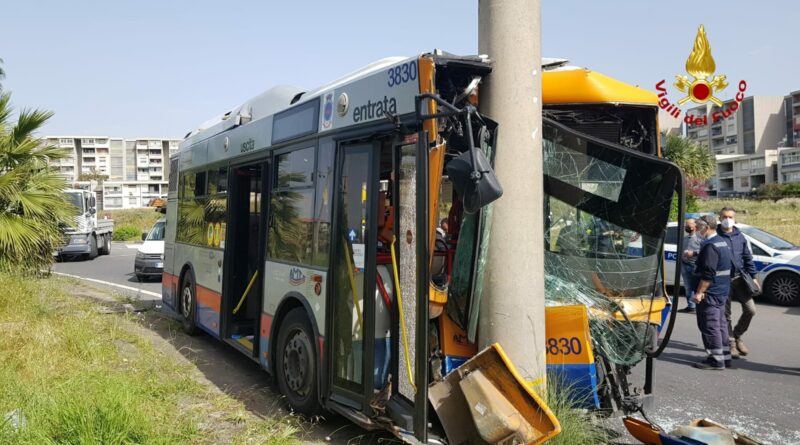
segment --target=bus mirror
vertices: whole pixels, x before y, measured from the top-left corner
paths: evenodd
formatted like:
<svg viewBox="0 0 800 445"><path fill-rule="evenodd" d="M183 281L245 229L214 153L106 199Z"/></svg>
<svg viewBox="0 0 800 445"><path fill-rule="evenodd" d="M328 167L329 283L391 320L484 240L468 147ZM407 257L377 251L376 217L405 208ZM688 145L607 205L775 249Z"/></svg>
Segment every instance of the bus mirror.
<svg viewBox="0 0 800 445"><path fill-rule="evenodd" d="M485 154L480 150L474 148L461 154L455 159L449 162L446 167L446 171L452 182L456 193L462 198L464 211L468 213L474 213L484 206L494 201L502 196L503 190Z"/></svg>
<svg viewBox="0 0 800 445"><path fill-rule="evenodd" d="M90 196L89 199L89 207L93 209L96 207L96 199L94 196Z"/></svg>
<svg viewBox="0 0 800 445"><path fill-rule="evenodd" d="M96 208L92 207L89 209L89 213L92 215L96 214Z"/></svg>

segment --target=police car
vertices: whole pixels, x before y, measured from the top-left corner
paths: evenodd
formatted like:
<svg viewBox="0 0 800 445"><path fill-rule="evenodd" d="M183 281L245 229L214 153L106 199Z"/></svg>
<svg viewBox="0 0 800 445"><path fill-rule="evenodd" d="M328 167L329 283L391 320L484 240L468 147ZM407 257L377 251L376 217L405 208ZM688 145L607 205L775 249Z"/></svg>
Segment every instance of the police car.
<svg viewBox="0 0 800 445"><path fill-rule="evenodd" d="M750 244L754 262L758 273L757 277L762 286L763 293L762 297L775 304L786 306L800 306L800 248L774 235L756 227L737 223L736 227L744 234ZM665 242L665 272L667 283L672 285L674 278L674 270L676 258L676 247L678 231L684 228L678 226L675 221L668 224Z"/></svg>

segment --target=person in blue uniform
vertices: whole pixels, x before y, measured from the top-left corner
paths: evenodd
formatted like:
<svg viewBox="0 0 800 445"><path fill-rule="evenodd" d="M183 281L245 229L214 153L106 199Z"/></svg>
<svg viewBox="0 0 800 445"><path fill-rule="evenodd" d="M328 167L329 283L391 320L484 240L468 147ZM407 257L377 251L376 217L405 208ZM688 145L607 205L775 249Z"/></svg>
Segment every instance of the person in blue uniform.
<svg viewBox="0 0 800 445"><path fill-rule="evenodd" d="M726 303L729 297L731 281L732 258L730 250L724 240L717 234L716 223L711 216L706 216L713 221L707 221L707 226L705 230L706 239L701 246L699 255L696 262L696 273L699 277L699 282L695 291L694 300L696 304L697 323L701 333L702 340L708 356L703 361L693 364L695 368L706 370L723 370L731 365L730 345L725 314Z"/></svg>

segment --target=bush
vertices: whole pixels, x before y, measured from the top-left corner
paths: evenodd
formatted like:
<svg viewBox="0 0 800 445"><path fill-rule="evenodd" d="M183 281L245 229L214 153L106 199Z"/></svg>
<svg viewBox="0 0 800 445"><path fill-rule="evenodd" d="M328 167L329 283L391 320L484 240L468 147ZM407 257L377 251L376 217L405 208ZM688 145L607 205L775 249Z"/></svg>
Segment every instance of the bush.
<svg viewBox="0 0 800 445"><path fill-rule="evenodd" d="M756 195L760 197L771 198L775 198L796 196L800 196L800 183L790 183L786 184L763 184L756 189Z"/></svg>
<svg viewBox="0 0 800 445"><path fill-rule="evenodd" d="M114 220L116 226L131 226L137 229L140 233L145 231L149 231L157 220L164 217L164 214L157 212L152 208L141 208L137 209L126 209L102 211L102 214Z"/></svg>
<svg viewBox="0 0 800 445"><path fill-rule="evenodd" d="M140 239L142 231L136 227L129 225L123 225L121 226L115 227L112 238L115 241L131 241Z"/></svg>

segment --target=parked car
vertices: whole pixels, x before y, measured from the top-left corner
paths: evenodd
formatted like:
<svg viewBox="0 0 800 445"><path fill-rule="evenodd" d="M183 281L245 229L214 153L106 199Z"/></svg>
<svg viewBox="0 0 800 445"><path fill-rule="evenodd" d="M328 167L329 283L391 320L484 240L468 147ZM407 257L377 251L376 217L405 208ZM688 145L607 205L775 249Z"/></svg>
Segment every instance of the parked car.
<svg viewBox="0 0 800 445"><path fill-rule="evenodd" d="M164 239L166 224L166 219L162 218L156 222L150 231L142 234L142 240L145 242L139 248L136 255L134 266L134 272L138 281L142 281L146 278L151 277L161 277L163 272L164 250Z"/></svg>
<svg viewBox="0 0 800 445"><path fill-rule="evenodd" d="M775 304L787 306L795 306L800 305L800 248L787 241L756 227L743 224L735 225L741 230L749 242L763 292L762 297ZM665 242L665 268L667 284L673 284L676 254L677 231L682 228L678 227L676 221L668 224Z"/></svg>

